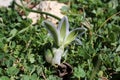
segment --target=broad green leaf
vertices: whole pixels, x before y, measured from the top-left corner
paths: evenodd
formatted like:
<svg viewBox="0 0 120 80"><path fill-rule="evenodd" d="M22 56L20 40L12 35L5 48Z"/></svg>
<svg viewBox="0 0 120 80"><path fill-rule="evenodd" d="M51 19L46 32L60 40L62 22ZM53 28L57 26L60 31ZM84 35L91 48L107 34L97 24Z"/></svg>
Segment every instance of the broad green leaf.
<svg viewBox="0 0 120 80"><path fill-rule="evenodd" d="M45 57L47 62L50 63L51 63L53 56L52 52L48 49L47 50L45 53Z"/></svg>
<svg viewBox="0 0 120 80"><path fill-rule="evenodd" d="M10 35L15 36L17 32L18 31L14 28L15 29L11 30Z"/></svg>
<svg viewBox="0 0 120 80"><path fill-rule="evenodd" d="M70 33L67 37L65 41L65 45L64 43L65 46L72 42L76 37L78 33L75 31L74 31L70 32Z"/></svg>
<svg viewBox="0 0 120 80"><path fill-rule="evenodd" d="M30 80L30 76L27 75L23 75L21 80Z"/></svg>
<svg viewBox="0 0 120 80"><path fill-rule="evenodd" d="M7 74L12 75L17 75L19 71L19 69L14 66L13 67L9 67L7 70Z"/></svg>
<svg viewBox="0 0 120 80"><path fill-rule="evenodd" d="M49 32L52 36L56 44L59 45L59 36L57 30L54 25L50 22L48 21L44 21L43 24L45 27Z"/></svg>
<svg viewBox="0 0 120 80"><path fill-rule="evenodd" d="M70 32L66 38L65 42L64 43L65 46L69 44L76 38L77 34L83 34L85 30L84 28L79 28L75 29L71 31Z"/></svg>
<svg viewBox="0 0 120 80"><path fill-rule="evenodd" d="M37 74L33 73L33 76L32 74L30 80L37 80Z"/></svg>
<svg viewBox="0 0 120 80"><path fill-rule="evenodd" d="M69 24L68 19L65 15L65 17L63 17L58 26L58 30L60 30L60 41L63 42L65 38L65 37L69 31Z"/></svg>
<svg viewBox="0 0 120 80"><path fill-rule="evenodd" d="M99 71L98 74L99 77L102 77L103 75L103 71Z"/></svg>

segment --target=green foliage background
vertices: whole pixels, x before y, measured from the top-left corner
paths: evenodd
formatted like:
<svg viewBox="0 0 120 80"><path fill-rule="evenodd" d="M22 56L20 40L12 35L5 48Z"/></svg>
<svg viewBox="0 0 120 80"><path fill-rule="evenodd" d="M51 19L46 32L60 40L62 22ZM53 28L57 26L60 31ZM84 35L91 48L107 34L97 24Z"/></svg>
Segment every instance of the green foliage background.
<svg viewBox="0 0 120 80"><path fill-rule="evenodd" d="M116 72L120 73L120 4L119 6L120 2L119 0L95 0L97 1L91 0L60 0L58 1L63 2L69 4L69 8L64 7L61 9L64 14L68 16L70 24L70 29L71 29L82 26L87 28L87 32L82 36L82 39L80 35L77 37L82 40L82 46L76 44L78 43L74 42L70 44L68 48L67 58L66 62L68 62L73 66L74 72L72 76L71 75L71 80L98 80L102 77L105 77L112 80L118 80L116 79L112 79L115 78L109 75L111 72L107 71L108 68L110 68ZM60 78L55 75L54 76L55 71L54 67L53 67L45 61L44 56L44 51L48 48L52 48L50 47L54 44L53 43L52 39L47 36L47 31L41 24L44 19L40 18L36 25L31 25L32 21L32 20L27 18L23 19L19 14L14 8L15 7L11 7L9 8L0 8L0 80L46 80L44 79L51 80L61 80Z"/></svg>

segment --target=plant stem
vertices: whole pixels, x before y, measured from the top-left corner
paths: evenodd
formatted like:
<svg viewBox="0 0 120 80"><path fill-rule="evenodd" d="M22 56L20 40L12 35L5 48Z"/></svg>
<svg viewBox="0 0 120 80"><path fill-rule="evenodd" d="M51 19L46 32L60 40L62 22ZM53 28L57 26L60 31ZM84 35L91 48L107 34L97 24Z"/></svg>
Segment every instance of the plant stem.
<svg viewBox="0 0 120 80"><path fill-rule="evenodd" d="M96 32L98 32L100 28L104 26L106 22L108 22L112 17L117 15L120 14L120 11L112 15L104 21Z"/></svg>
<svg viewBox="0 0 120 80"><path fill-rule="evenodd" d="M61 48L61 47L57 49L55 48L54 47L53 52L54 56L52 60L52 65L57 65L55 64L59 65L61 62L61 58L64 52L64 48Z"/></svg>
<svg viewBox="0 0 120 80"><path fill-rule="evenodd" d="M7 40L8 42L12 39L17 35L22 33L26 31L30 28L34 28L31 26L27 26L29 27L24 28L16 33L15 35L8 38Z"/></svg>
<svg viewBox="0 0 120 80"><path fill-rule="evenodd" d="M52 14L45 12L43 12L35 10L30 9L26 7L22 6L18 4L14 1L15 5L16 5L20 8L26 10L30 12L33 12L43 14L48 15L58 20L60 20L62 19Z"/></svg>
<svg viewBox="0 0 120 80"><path fill-rule="evenodd" d="M97 63L91 75L90 80L94 80L95 75L96 75L98 70L101 63L102 62L98 59Z"/></svg>

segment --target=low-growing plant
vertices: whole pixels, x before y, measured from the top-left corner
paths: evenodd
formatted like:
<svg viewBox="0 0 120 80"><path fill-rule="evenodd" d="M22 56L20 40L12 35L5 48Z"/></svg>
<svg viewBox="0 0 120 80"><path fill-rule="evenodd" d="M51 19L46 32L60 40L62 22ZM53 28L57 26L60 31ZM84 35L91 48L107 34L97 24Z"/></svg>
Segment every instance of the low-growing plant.
<svg viewBox="0 0 120 80"><path fill-rule="evenodd" d="M52 50L49 50L49 49L44 53L46 53L45 55L47 62L51 63L53 65L57 65L55 64L59 65L61 62L61 58L64 54L64 56L66 55L66 51L64 50L74 39L75 41L75 39L78 34L82 35L85 31L85 28L77 28L70 31L69 30L69 24L68 19L66 16L62 18L58 25L58 27L55 26L55 25L48 21L44 21L43 23L44 25L51 35L53 37L55 45L57 46L55 47L53 47Z"/></svg>
<svg viewBox="0 0 120 80"><path fill-rule="evenodd" d="M59 27L51 27L53 24L52 23L47 21L43 21L44 19L40 17L40 18L36 24L32 25L32 20L28 18L23 18L15 8L16 5L21 9L24 9L25 12L34 12L47 15L59 20L61 19L54 15L52 15L46 12L42 12L29 9L23 6L18 6L16 3L15 6L11 6L7 8L0 8L0 80L60 80L62 79L54 75L55 71L55 69L53 66L49 65L47 61L48 61L52 64L51 59L53 59L54 57L53 51L55 51L59 50L62 45L63 42L65 44L61 50L64 54L67 50L67 58L65 62L69 62L69 64L71 64L73 68L73 75L71 75L70 80L100 80L104 79L109 80L120 80L120 76L119 78L120 72L120 25L120 1L118 0L95 0L97 1L91 0L64 0L65 3L69 5L69 10L63 9L64 13L67 17L65 17L58 24L63 26ZM82 26L87 28L87 30L82 37L77 34L79 34L79 30L75 30L75 36L77 36L77 40L82 40L82 46L77 45L75 41L71 41L75 39L75 37L66 44L66 38L68 37L66 29L68 30L68 34L69 34L77 28ZM53 29L56 31L57 35L55 33L52 37L52 38L48 36L49 31L51 35L52 34L49 29ZM48 59L50 59L46 61L44 58L44 50L46 50L46 54L51 53ZM54 36L58 36L58 32L60 37L59 42L55 41ZM66 28L67 18L68 16L70 26ZM61 63L64 61L60 60L56 62L54 63ZM61 33L62 28L65 33L63 32L61 37L60 35ZM69 33L69 27L71 31ZM65 57L61 57L62 60ZM44 24L45 26L41 25ZM57 0L60 1L62 0ZM65 34L67 35L62 35Z"/></svg>

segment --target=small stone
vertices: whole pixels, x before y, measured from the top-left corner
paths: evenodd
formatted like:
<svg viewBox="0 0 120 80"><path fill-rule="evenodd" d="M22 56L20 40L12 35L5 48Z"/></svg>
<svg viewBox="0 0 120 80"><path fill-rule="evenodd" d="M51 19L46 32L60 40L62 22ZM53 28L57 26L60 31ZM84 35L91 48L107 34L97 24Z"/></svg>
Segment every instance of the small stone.
<svg viewBox="0 0 120 80"><path fill-rule="evenodd" d="M35 10L36 10L49 13L54 15L60 18L62 18L64 16L61 12L61 8L64 6L68 6L62 3L60 3L56 1L41 1L38 5L37 4L35 8L32 9ZM40 17L40 14L36 13L30 12L28 16L28 18L31 18L33 22L32 24L35 24ZM45 18L55 24L59 21L57 20L56 19L52 17L47 15L48 16L44 15L43 14L44 18Z"/></svg>

